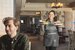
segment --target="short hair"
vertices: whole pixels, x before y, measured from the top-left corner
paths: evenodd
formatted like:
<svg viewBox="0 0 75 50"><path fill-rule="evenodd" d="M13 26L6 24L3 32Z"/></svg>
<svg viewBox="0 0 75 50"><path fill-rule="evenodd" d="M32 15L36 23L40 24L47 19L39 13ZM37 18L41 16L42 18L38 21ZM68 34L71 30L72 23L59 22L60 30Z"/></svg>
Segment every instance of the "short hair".
<svg viewBox="0 0 75 50"><path fill-rule="evenodd" d="M5 17L3 20L3 24L5 25L10 21L8 20L13 20L14 24L14 25L19 27L20 25L20 24L19 20L13 17Z"/></svg>

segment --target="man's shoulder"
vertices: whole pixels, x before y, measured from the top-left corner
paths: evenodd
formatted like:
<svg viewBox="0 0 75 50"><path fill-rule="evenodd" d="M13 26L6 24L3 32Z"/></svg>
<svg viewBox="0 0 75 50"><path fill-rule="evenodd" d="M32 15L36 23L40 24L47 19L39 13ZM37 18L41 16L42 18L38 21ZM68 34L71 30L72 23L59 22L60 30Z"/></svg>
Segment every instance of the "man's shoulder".
<svg viewBox="0 0 75 50"><path fill-rule="evenodd" d="M8 37L7 35L4 35L0 37L0 39L2 39Z"/></svg>
<svg viewBox="0 0 75 50"><path fill-rule="evenodd" d="M4 41L8 36L6 35L4 35L0 37L0 41Z"/></svg>
<svg viewBox="0 0 75 50"><path fill-rule="evenodd" d="M18 38L19 40L24 42L30 39L28 37L26 34L21 34L23 33L19 34Z"/></svg>
<svg viewBox="0 0 75 50"><path fill-rule="evenodd" d="M25 39L28 38L27 34L20 33L18 37L21 38Z"/></svg>
<svg viewBox="0 0 75 50"><path fill-rule="evenodd" d="M26 37L29 35L21 33L20 32L19 36Z"/></svg>

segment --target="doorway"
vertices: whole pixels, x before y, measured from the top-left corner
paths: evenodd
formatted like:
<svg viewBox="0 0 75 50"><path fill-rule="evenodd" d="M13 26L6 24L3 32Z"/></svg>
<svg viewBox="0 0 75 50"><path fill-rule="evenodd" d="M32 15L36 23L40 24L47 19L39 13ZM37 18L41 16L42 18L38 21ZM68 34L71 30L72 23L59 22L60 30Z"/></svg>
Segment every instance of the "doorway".
<svg viewBox="0 0 75 50"><path fill-rule="evenodd" d="M40 24L39 19L40 21L40 16L28 16L24 15L26 16L20 16L20 32L23 33L29 33L31 35L35 35L40 34Z"/></svg>

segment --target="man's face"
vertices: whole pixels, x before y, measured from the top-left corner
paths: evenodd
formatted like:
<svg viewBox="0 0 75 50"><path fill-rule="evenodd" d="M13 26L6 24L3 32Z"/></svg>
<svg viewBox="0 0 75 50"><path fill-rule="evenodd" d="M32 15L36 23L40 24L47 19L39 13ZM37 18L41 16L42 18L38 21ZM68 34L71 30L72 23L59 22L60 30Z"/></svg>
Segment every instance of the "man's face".
<svg viewBox="0 0 75 50"><path fill-rule="evenodd" d="M5 24L5 30L7 34L11 37L14 37L16 35L18 27L15 26L13 20L9 20L7 24Z"/></svg>

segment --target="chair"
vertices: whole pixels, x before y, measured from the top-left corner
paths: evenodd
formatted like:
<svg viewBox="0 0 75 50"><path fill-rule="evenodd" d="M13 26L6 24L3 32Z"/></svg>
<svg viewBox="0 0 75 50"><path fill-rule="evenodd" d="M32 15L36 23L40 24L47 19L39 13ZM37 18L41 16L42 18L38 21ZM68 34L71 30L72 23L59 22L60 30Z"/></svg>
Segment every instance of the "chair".
<svg viewBox="0 0 75 50"><path fill-rule="evenodd" d="M68 46L68 50L74 50L74 40L75 42L74 36L75 38L73 31L69 30L68 29L69 37L69 41Z"/></svg>

